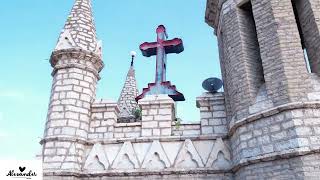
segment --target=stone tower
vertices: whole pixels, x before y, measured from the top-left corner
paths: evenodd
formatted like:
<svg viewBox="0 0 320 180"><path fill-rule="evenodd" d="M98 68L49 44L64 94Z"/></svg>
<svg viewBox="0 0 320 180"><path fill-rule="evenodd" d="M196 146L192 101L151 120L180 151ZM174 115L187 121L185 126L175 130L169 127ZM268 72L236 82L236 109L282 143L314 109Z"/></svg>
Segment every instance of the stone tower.
<svg viewBox="0 0 320 180"><path fill-rule="evenodd" d="M91 107L95 99L97 81L100 79L99 74L103 67L103 63L101 57L101 42L97 40L95 27L92 13L90 0L76 0L71 12L61 33L57 44L51 56L50 61L53 68L53 80L49 107L44 135L42 142L43 150L44 172L48 175L61 171L76 172L81 169L80 164L83 160L85 146L85 142L88 137L89 127L91 116Z"/></svg>
<svg viewBox="0 0 320 180"><path fill-rule="evenodd" d="M132 61L131 65L127 74L125 82L119 98L118 100L118 104L120 112L119 115L118 122L133 122L137 121L137 120L134 115L134 111L138 109L138 105L135 99L139 94L137 87L137 85L134 66Z"/></svg>
<svg viewBox="0 0 320 180"><path fill-rule="evenodd" d="M224 81L224 93L228 127L228 133L232 150L233 164L233 170L236 179L318 179L320 174L320 153L320 101L319 71L320 63L320 0L207 0L206 22L215 29L215 34L218 40L222 76ZM311 72L307 71L310 65Z"/></svg>

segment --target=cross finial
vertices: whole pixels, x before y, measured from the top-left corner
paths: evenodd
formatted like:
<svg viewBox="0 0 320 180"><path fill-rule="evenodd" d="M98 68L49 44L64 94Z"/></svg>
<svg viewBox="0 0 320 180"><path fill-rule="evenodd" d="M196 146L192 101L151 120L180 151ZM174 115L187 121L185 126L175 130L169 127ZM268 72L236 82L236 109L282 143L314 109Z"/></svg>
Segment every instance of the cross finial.
<svg viewBox="0 0 320 180"><path fill-rule="evenodd" d="M130 54L132 59L131 61L131 65L132 67L134 63L134 59L137 53L135 51L131 51Z"/></svg>
<svg viewBox="0 0 320 180"><path fill-rule="evenodd" d="M156 55L156 64L155 83L148 83L148 88L144 88L142 93L136 98L136 102L137 101L143 98L147 95L167 94L175 101L185 101L184 95L176 90L176 87L166 80L167 54L176 53L176 54L181 53L184 49L182 40L178 38L170 39L172 40L167 40L168 36L166 30L166 29L163 25L159 25L156 30L157 36L157 42L146 42L140 45L140 49L143 55L144 56L148 57Z"/></svg>

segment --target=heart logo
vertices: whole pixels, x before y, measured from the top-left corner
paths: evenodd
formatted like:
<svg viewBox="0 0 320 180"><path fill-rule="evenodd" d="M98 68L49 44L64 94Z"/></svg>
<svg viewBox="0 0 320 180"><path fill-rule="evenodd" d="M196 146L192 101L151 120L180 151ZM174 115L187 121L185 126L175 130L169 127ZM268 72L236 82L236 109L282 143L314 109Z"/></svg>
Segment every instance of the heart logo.
<svg viewBox="0 0 320 180"><path fill-rule="evenodd" d="M25 167L19 167L19 170L22 172L27 168Z"/></svg>

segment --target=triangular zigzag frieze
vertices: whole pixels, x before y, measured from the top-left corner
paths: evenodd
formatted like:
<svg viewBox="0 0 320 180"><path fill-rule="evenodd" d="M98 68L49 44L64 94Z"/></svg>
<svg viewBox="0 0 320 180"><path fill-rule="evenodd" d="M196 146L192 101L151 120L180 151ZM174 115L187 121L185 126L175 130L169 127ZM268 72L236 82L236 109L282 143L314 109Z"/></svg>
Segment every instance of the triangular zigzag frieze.
<svg viewBox="0 0 320 180"><path fill-rule="evenodd" d="M140 165L138 159L131 143L132 142L125 142L121 148L114 161L112 165L112 169L136 169L140 168Z"/></svg>
<svg viewBox="0 0 320 180"><path fill-rule="evenodd" d="M179 152L176 158L174 165L174 167L185 168L195 168L204 167L204 165L200 157L191 140L190 139L186 139Z"/></svg>
<svg viewBox="0 0 320 180"><path fill-rule="evenodd" d="M162 146L158 140L155 140L151 145L151 146L143 161L141 168L146 169L160 169L169 168L171 165L169 160Z"/></svg>
<svg viewBox="0 0 320 180"><path fill-rule="evenodd" d="M212 149L208 159L206 163L206 166L204 167L212 167L213 164L215 160L217 160L219 152L222 152L224 156L225 159L229 161L231 161L231 158L230 151L221 138L218 138L215 143Z"/></svg>
<svg viewBox="0 0 320 180"><path fill-rule="evenodd" d="M86 160L84 167L85 170L107 170L109 167L109 162L107 158L106 154L103 149L103 147L102 145L98 143L99 144L95 144L91 150Z"/></svg>

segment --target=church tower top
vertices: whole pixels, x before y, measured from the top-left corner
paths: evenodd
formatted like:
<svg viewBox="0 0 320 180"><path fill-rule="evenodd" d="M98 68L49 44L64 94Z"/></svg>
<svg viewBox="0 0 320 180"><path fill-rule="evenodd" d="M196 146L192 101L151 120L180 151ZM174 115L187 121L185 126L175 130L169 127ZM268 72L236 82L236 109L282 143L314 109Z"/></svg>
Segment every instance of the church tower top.
<svg viewBox="0 0 320 180"><path fill-rule="evenodd" d="M55 51L70 49L79 49L90 52L94 53L101 57L101 48L102 44L101 41L97 40L96 34L96 30L92 11L91 0L75 0L75 3L68 17L64 27L61 33L57 44L54 50Z"/></svg>

